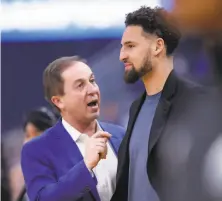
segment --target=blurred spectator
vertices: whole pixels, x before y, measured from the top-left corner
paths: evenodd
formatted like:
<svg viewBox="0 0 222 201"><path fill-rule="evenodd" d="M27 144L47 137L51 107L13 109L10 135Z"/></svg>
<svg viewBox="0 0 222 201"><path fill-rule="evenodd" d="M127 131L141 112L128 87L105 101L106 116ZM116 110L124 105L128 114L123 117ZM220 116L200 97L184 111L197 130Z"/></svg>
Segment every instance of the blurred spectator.
<svg viewBox="0 0 222 201"><path fill-rule="evenodd" d="M24 122L24 128L25 134L24 143L30 140L34 137L38 136L47 129L53 126L57 119L57 118L54 113L51 112L51 111L44 107L41 108L37 110L34 110L27 114L26 118Z"/></svg>
<svg viewBox="0 0 222 201"><path fill-rule="evenodd" d="M222 0L197 0L194 5L193 0L175 0L172 6L172 11L169 13L164 13L164 15L168 17L168 22L172 23L172 21L176 23L180 28L183 31L184 35L195 35L202 39L206 48L208 55L211 59L210 67L214 69L216 81L220 81L219 84L222 84L222 72L221 67L222 59L221 54L222 56L222 42L221 38L222 32L222 24L220 20L222 16Z"/></svg>
<svg viewBox="0 0 222 201"><path fill-rule="evenodd" d="M24 122L24 127L23 127L25 132L24 143L40 135L47 129L53 126L54 124L57 120L58 116L50 110L44 107L41 107L41 108L30 111L25 117ZM17 200L20 201L28 200L27 196L26 195L26 190L24 186L21 191ZM20 164L17 168L16 174L17 174L19 170L21 172Z"/></svg>
<svg viewBox="0 0 222 201"><path fill-rule="evenodd" d="M3 144L1 144L1 200L5 201L9 201L10 199L10 192L9 187L8 176L8 172L7 170L5 157L3 153L4 149L3 148Z"/></svg>
<svg viewBox="0 0 222 201"><path fill-rule="evenodd" d="M222 16L222 1L220 0L197 0L194 5L193 0L175 0L171 13L173 17L177 20L178 24L180 27L184 32L197 33L201 35L203 35L211 33L221 32L222 28L222 24L220 20Z"/></svg>

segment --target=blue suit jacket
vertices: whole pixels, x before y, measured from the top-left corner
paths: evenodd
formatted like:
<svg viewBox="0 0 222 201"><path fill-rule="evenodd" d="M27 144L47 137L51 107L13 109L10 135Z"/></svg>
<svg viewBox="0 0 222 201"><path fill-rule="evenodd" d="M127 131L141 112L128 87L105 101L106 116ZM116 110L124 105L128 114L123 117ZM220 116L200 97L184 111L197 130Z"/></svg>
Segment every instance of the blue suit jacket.
<svg viewBox="0 0 222 201"><path fill-rule="evenodd" d="M59 120L58 123L40 136L32 140L24 145L22 150L21 163L26 185L27 191L30 201L74 201L78 200L85 201L94 201L92 200L100 201L100 199L96 188L97 182L96 178L93 178L84 163L83 158L76 144L67 132ZM125 132L124 129L118 126L106 123L99 123L102 129L112 134L110 141L110 143L116 155Z"/></svg>

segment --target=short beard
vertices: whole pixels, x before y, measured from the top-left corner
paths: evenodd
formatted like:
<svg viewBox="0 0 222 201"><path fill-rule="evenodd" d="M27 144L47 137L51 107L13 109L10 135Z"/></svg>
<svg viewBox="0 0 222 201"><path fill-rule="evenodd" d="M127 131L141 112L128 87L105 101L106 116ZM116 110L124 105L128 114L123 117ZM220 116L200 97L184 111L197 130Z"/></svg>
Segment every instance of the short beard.
<svg viewBox="0 0 222 201"><path fill-rule="evenodd" d="M132 66L132 69L125 72L124 77L125 82L128 83L132 84L139 80L142 77L151 71L152 71L152 65L150 60L147 56L144 60L143 64L139 70L139 71L136 70L134 66Z"/></svg>

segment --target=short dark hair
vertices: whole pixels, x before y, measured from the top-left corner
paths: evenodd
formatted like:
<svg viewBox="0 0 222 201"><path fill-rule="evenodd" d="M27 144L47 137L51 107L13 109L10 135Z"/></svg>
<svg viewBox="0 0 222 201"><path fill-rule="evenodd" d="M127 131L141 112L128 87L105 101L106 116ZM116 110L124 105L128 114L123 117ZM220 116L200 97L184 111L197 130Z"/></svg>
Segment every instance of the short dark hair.
<svg viewBox="0 0 222 201"><path fill-rule="evenodd" d="M171 55L178 45L181 35L180 31L171 23L169 23L168 19L167 21L163 14L166 13L164 14L168 13L162 8L157 7L152 9L152 8L144 6L141 7L141 8L133 12L129 13L126 15L125 24L126 27L132 25L137 25L142 27L144 32L151 34L154 34L159 37L163 39L166 47L166 53L167 55Z"/></svg>
<svg viewBox="0 0 222 201"><path fill-rule="evenodd" d="M48 65L44 71L43 76L43 82L45 99L52 105L55 106L52 102L51 99L52 96L57 95L63 95L64 93L64 81L62 78L61 74L69 67L75 62L81 62L86 63L86 61L80 57L78 56L70 56L66 57L62 57L55 60Z"/></svg>
<svg viewBox="0 0 222 201"><path fill-rule="evenodd" d="M27 113L24 118L23 129L25 130L26 127L28 123L30 123L34 125L38 131L44 131L49 128L53 126L56 122L58 118L54 112L45 107L40 107L42 108L32 110Z"/></svg>

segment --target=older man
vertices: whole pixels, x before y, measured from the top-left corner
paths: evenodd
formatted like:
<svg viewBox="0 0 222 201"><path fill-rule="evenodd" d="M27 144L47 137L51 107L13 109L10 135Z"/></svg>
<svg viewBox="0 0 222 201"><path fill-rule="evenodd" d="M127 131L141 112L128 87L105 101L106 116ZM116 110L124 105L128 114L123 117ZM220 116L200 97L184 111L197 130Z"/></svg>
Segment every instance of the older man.
<svg viewBox="0 0 222 201"><path fill-rule="evenodd" d="M100 111L100 92L93 73L88 65L84 61L79 58L75 57L66 57L60 58L54 61L45 69L43 77L45 96L47 100L59 110L62 117L55 126L45 132L44 134L25 144L22 151L22 168L26 184L28 195L31 201L39 200L40 201L70 201L79 200L92 201L94 200L109 201L115 189L115 181L117 165L117 153L119 146L124 134L124 130L119 126L103 123L97 121Z"/></svg>

